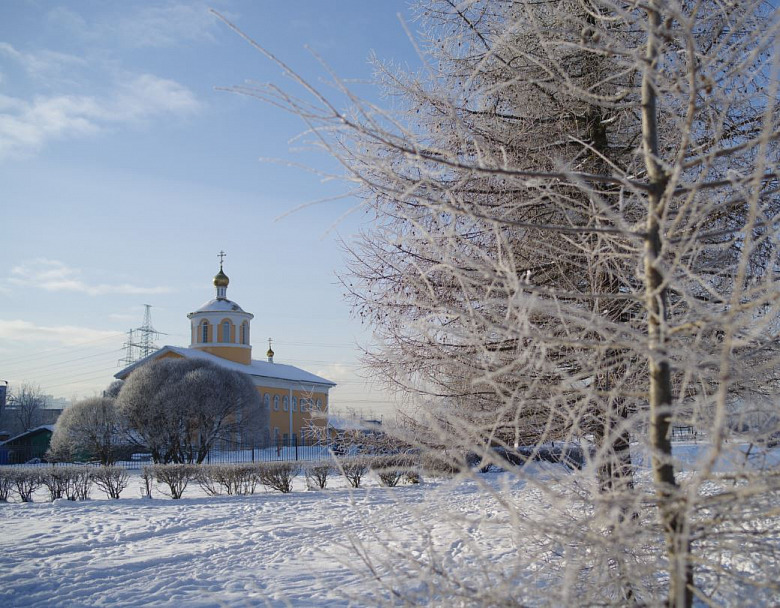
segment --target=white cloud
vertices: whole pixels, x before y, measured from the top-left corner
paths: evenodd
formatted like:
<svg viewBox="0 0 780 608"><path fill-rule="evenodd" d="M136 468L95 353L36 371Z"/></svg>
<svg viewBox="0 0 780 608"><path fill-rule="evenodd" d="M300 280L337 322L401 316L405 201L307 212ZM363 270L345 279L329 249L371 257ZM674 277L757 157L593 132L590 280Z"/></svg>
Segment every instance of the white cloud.
<svg viewBox="0 0 780 608"><path fill-rule="evenodd" d="M41 326L28 321L20 320L6 320L0 319L0 340L7 341L16 341L57 342L65 344L76 344L110 338L120 338L118 332L98 330L88 328L68 325L60 326Z"/></svg>
<svg viewBox="0 0 780 608"><path fill-rule="evenodd" d="M199 2L193 3L176 3L164 6L143 7L134 14L116 23L116 30L123 39L138 46L155 47L173 46L184 41L214 39L213 31L217 22L209 12L208 4Z"/></svg>
<svg viewBox="0 0 780 608"><path fill-rule="evenodd" d="M31 101L0 95L0 158L25 156L38 150L50 140L94 134L108 127L136 122L168 114L180 116L198 111L201 104L189 89L172 80L162 79L149 74L143 74L120 86L108 97L62 95L54 96L37 96Z"/></svg>
<svg viewBox="0 0 780 608"><path fill-rule="evenodd" d="M149 117L157 114L172 113L176 114L193 113L199 110L201 104L189 89L172 80L159 78L150 74L141 74L121 86L109 117L115 120L134 120Z"/></svg>
<svg viewBox="0 0 780 608"><path fill-rule="evenodd" d="M337 383L341 382L361 380L355 373L354 366L349 366L339 363L332 363L320 369L315 374Z"/></svg>
<svg viewBox="0 0 780 608"><path fill-rule="evenodd" d="M53 9L46 15L49 21L56 23L58 27L65 27L82 39L93 42L109 41L131 47L150 47L157 48L174 46L191 41L214 40L214 29L218 26L216 20L209 12L209 2L170 2L162 6L141 6L135 7L131 4L126 5L121 13L90 20L91 14L86 18L71 9L59 7Z"/></svg>
<svg viewBox="0 0 780 608"><path fill-rule="evenodd" d="M108 315L109 319L113 321L128 321L130 322L137 321L142 317L142 313L131 314L125 313L112 313Z"/></svg>
<svg viewBox="0 0 780 608"><path fill-rule="evenodd" d="M183 116L193 114L202 107L192 90L177 82L146 73L138 74L114 73L108 75L109 86L105 92L98 94L57 94L37 95L29 99L0 94L0 158L24 157L39 150L51 140L92 135L108 128L136 123L168 115ZM18 62L31 74L38 75L58 69L65 63L80 61L67 55L45 51L37 53L22 53L7 43L0 43L0 53ZM90 86L85 82L76 82L77 89L86 91Z"/></svg>
<svg viewBox="0 0 780 608"><path fill-rule="evenodd" d="M129 294L140 295L166 293L172 290L167 287L148 287L138 286L126 283L116 284L89 284L80 278L81 272L77 269L72 268L60 261L43 258L37 258L23 263L12 268L8 283L16 286L33 287L53 292L62 291L81 292L92 296L112 294Z"/></svg>
<svg viewBox="0 0 780 608"><path fill-rule="evenodd" d="M0 42L0 56L5 56L20 64L29 75L38 78L49 78L58 76L65 70L70 70L76 67L86 67L88 63L85 57L43 49L35 52L22 52L6 42Z"/></svg>

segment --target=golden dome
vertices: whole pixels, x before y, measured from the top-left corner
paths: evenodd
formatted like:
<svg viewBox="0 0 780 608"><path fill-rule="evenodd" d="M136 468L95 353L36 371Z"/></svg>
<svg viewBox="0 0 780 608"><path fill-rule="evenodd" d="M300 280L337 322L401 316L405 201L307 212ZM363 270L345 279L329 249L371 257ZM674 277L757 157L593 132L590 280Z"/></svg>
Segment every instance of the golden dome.
<svg viewBox="0 0 780 608"><path fill-rule="evenodd" d="M274 351L270 348L269 348L266 354L268 358L273 358L274 354Z"/></svg>
<svg viewBox="0 0 780 608"><path fill-rule="evenodd" d="M218 273L213 279L213 283L215 287L227 287L229 283L229 279L227 275L223 271L221 267Z"/></svg>

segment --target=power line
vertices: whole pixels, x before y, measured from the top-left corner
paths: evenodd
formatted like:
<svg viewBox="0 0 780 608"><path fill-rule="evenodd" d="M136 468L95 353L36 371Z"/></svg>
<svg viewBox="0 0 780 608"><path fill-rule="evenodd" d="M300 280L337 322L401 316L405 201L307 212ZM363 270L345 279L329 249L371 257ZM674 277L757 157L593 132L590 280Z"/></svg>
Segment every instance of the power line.
<svg viewBox="0 0 780 608"><path fill-rule="evenodd" d="M65 366L82 361L87 359L114 354L122 350L115 348L110 350L102 351L92 354L50 363L44 363L40 365L31 366L27 365L22 368L25 373L35 373L39 370L47 370L53 368ZM10 374L14 374L18 373L13 366L9 367L3 366L3 369Z"/></svg>
<svg viewBox="0 0 780 608"><path fill-rule="evenodd" d="M75 345L69 344L42 350L26 356L13 356L12 360L9 359L10 364L20 363L28 360L44 358L48 356L46 353L50 353L67 349L71 351L85 348L89 348L91 344L108 340L113 340L124 334L120 332L121 333L116 333L92 340L80 342ZM0 365L6 365L9 364L0 359Z"/></svg>
<svg viewBox="0 0 780 608"><path fill-rule="evenodd" d="M126 367L148 356L159 349L155 342L162 334L154 329L152 325L151 314L151 305L145 304L145 311L142 326L128 331L128 338L123 346L126 350L125 357L119 360L119 365Z"/></svg>

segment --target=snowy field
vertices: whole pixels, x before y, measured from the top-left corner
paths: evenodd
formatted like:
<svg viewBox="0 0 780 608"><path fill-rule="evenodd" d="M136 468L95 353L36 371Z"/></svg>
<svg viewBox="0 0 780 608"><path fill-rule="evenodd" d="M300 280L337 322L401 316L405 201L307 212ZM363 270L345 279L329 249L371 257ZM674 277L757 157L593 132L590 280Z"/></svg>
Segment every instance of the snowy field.
<svg viewBox="0 0 780 608"><path fill-rule="evenodd" d="M410 508L433 526L446 526L435 513L439 508L468 509L480 518L486 515L475 485L468 482L449 489L444 481L384 488L369 478L366 488L346 489L342 478L334 477L325 491L306 491L302 477L297 479L294 493L263 492L248 497L206 497L197 485L190 486L181 501L161 496L152 500L140 498L140 476L136 476L118 501L105 500L96 488L87 502L47 501L44 493L37 494L35 503L11 503L0 506L0 547L4 555L0 575L0 606L326 606L371 605L368 594L370 580L357 572L364 571L349 542L373 542L374 531L380 528L394 530L398 542L411 552L423 550L414 526L409 526ZM457 552L457 532L441 530L443 538L452 537L452 550ZM422 503L423 495L435 495L436 501Z"/></svg>
<svg viewBox="0 0 780 608"><path fill-rule="evenodd" d="M287 495L259 488L255 495L208 497L193 481L181 500L173 501L158 491L152 500L141 498L141 474L135 471L120 500L109 500L95 487L89 502L48 501L46 491L39 490L33 503L0 503L0 549L4 555L0 573L0 607L33 606L199 606L374 606L383 594L357 552L380 545L383 551L418 557L434 552L447 564L469 569L474 557L471 547L477 545L493 560L513 561L521 547L506 534L505 514L496 502L496 496L509 497L529 512L537 511L547 518L549 508L534 487L502 472L491 472L471 480L432 479L421 484L384 488L369 476L364 487L351 490L341 476L331 476L327 490L307 491L303 476L296 478L294 491ZM535 481L554 483L557 477L568 474L561 465L533 464ZM700 446L679 446L675 452L692 467ZM387 563L371 565L387 575Z"/></svg>

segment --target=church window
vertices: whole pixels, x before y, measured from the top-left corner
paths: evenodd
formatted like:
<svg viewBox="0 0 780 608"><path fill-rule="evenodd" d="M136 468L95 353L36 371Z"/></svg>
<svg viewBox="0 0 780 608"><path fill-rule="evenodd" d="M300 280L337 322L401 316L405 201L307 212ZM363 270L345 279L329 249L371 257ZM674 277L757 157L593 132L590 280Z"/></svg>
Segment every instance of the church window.
<svg viewBox="0 0 780 608"><path fill-rule="evenodd" d="M229 321L225 320L222 324L221 340L220 341L224 343L231 343L231 325Z"/></svg>
<svg viewBox="0 0 780 608"><path fill-rule="evenodd" d="M322 409L322 403L321 399L317 399L316 404L316 408L318 411Z"/></svg>
<svg viewBox="0 0 780 608"><path fill-rule="evenodd" d="M288 411L289 410L289 406L288 397L286 396L284 396L283 401L283 409L284 411Z"/></svg>
<svg viewBox="0 0 780 608"><path fill-rule="evenodd" d="M246 346L249 342L248 335L249 331L248 322L242 322L240 330L240 343Z"/></svg>
<svg viewBox="0 0 780 608"><path fill-rule="evenodd" d="M279 409L279 397L280 396L276 395L274 397L274 411L278 411Z"/></svg>
<svg viewBox="0 0 780 608"><path fill-rule="evenodd" d="M293 412L297 412L298 401L296 396L293 396L292 399L292 410Z"/></svg>
<svg viewBox="0 0 780 608"><path fill-rule="evenodd" d="M266 411L270 411L270 403L271 403L270 399L270 395L267 393L265 393L264 398L264 403L265 409Z"/></svg>
<svg viewBox="0 0 780 608"><path fill-rule="evenodd" d="M203 321L201 327L201 342L203 343L207 343L208 341L208 329L209 325L207 321Z"/></svg>
<svg viewBox="0 0 780 608"><path fill-rule="evenodd" d="M301 412L305 412L306 410L306 401L307 401L305 397L301 397L300 400L300 408Z"/></svg>

